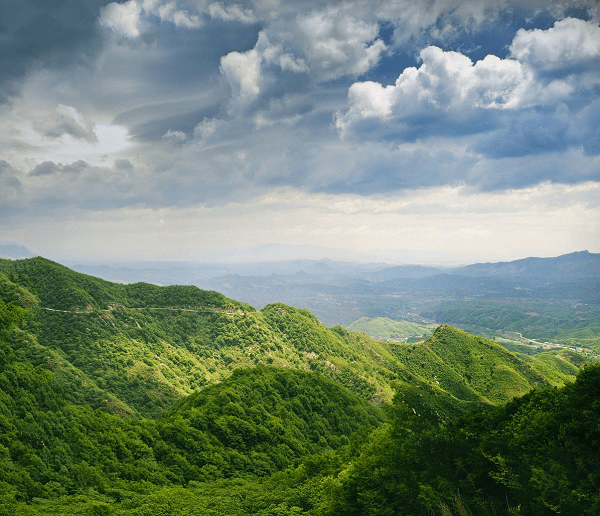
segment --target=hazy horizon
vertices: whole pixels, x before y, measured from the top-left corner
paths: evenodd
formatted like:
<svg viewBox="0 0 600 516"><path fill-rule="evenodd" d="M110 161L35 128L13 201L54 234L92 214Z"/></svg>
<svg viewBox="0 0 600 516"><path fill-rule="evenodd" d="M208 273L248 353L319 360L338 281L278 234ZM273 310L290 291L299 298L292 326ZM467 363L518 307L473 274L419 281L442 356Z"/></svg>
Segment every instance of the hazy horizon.
<svg viewBox="0 0 600 516"><path fill-rule="evenodd" d="M76 257L65 255L46 255L36 252L19 242L0 239L0 258L22 258L40 256L71 266L79 264L96 266L105 265L113 267L120 266L175 266L211 265L235 266L290 262L298 261L331 262L370 266L428 266L441 268L492 262L507 262L529 258L553 258L561 255L544 256L537 254L497 259L474 255L470 257L463 255L451 255L444 252L434 253L416 250L387 250L378 254L372 254L372 258L349 254L351 250L332 251L325 248L296 246L287 246L275 244L265 244L248 248L237 248L208 254L187 260L147 260L141 259L127 260L117 257L99 259L90 255ZM1 246L14 246L24 248L26 253L18 257L3 255ZM565 254L591 252L586 249L578 249Z"/></svg>
<svg viewBox="0 0 600 516"><path fill-rule="evenodd" d="M64 3L23 1L0 7L3 23L0 58L0 239L18 242L40 255L60 261L219 261L305 258L374 262L449 265L555 256L583 250L600 253L600 37L598 3L587 1L506 0L410 2L406 0L321 0L314 2L281 0L199 1L135 0Z"/></svg>

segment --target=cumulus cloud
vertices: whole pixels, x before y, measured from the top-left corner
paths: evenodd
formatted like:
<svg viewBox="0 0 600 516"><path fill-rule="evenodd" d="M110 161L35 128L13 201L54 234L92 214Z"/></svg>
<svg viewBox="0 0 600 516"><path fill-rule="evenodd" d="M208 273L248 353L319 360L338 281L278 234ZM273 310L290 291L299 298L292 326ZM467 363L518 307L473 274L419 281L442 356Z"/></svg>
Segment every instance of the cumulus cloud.
<svg viewBox="0 0 600 516"><path fill-rule="evenodd" d="M382 53L386 48L384 42L378 38L379 26L374 22L366 22L339 8L331 8L326 10L298 16L296 23L296 35L300 37L308 65L312 73L321 81L328 80L347 75L358 75L365 72L378 62Z"/></svg>
<svg viewBox="0 0 600 516"><path fill-rule="evenodd" d="M163 140L166 140L182 142L186 140L187 136L185 132L176 130L169 129L166 133L163 134Z"/></svg>
<svg viewBox="0 0 600 516"><path fill-rule="evenodd" d="M258 113L256 120L289 120L308 109L305 100L301 98L301 91L310 84L318 84L347 76L353 77L365 72L377 64L387 46L378 37L379 25L375 22L366 22L354 16L350 9L338 6L312 9L309 13L280 18L276 22L268 23L260 32L254 47L244 52L233 51L221 58L221 72L230 84L232 92L231 112L243 111L253 105Z"/></svg>
<svg viewBox="0 0 600 516"><path fill-rule="evenodd" d="M531 74L517 61L500 59L491 55L474 64L471 59L457 52L443 50L431 45L420 52L422 64L419 68L412 67L406 68L393 85L385 87L378 83L372 82L355 83L350 87L348 95L352 112L349 117L372 117L389 118L393 116L408 116L433 110L446 111L456 111L464 109L483 108L509 109L522 105L532 80Z"/></svg>
<svg viewBox="0 0 600 516"><path fill-rule="evenodd" d="M195 29L204 25L204 20L208 17L221 21L247 24L259 21L252 8L237 3L213 2L199 0L195 2L179 2L172 0L128 0L122 3L112 2L100 10L99 24L126 38L134 39L140 36L144 30L150 27L152 17L158 18L162 22L173 23L177 28Z"/></svg>
<svg viewBox="0 0 600 516"><path fill-rule="evenodd" d="M238 4L226 5L221 2L214 2L208 4L207 10L211 17L227 21L235 21L243 23L253 23L257 21L257 17L251 8L245 8Z"/></svg>
<svg viewBox="0 0 600 516"><path fill-rule="evenodd" d="M532 30L519 29L510 47L511 55L516 59L531 66L538 71L568 69L582 65L594 67L596 73L600 73L600 28L596 24L573 18L556 21L555 26L547 30L536 29Z"/></svg>
<svg viewBox="0 0 600 516"><path fill-rule="evenodd" d="M245 52L232 52L221 58L221 71L227 79L232 88L234 96L238 98L241 103L246 103L256 98L260 94L261 71L260 67L261 57L255 48Z"/></svg>
<svg viewBox="0 0 600 516"><path fill-rule="evenodd" d="M136 38L140 35L141 29L141 9L136 0L129 0L123 3L112 2L102 8L101 7L99 21L101 25L127 38Z"/></svg>
<svg viewBox="0 0 600 516"><path fill-rule="evenodd" d="M89 143L97 143L98 139L95 130L95 125L93 121L78 112L74 107L61 104L59 104L53 114L41 120L34 121L33 126L36 131L42 135L49 138L59 138L64 135L68 135L75 139L86 141Z"/></svg>
<svg viewBox="0 0 600 516"><path fill-rule="evenodd" d="M442 134L459 136L491 132L489 136L480 138L473 148L491 156L521 156L559 150L590 141L598 131L598 120L590 117L577 117L577 113L595 100L593 89L600 86L600 29L592 23L567 18L548 30L519 31L512 42L510 58L503 59L490 55L475 63L465 55L431 46L421 50L421 66L406 68L393 85L385 86L376 82L356 82L348 89L348 110L336 114L336 127L342 136L361 138L390 138L401 142ZM573 131L572 120L584 118L588 125L585 130ZM544 73L560 67L569 72L560 75Z"/></svg>
<svg viewBox="0 0 600 516"><path fill-rule="evenodd" d="M179 9L174 1L169 2L161 5L154 12L160 17L161 21L168 21L173 23L176 27L195 28L202 26L202 19L196 14L190 14L186 9Z"/></svg>

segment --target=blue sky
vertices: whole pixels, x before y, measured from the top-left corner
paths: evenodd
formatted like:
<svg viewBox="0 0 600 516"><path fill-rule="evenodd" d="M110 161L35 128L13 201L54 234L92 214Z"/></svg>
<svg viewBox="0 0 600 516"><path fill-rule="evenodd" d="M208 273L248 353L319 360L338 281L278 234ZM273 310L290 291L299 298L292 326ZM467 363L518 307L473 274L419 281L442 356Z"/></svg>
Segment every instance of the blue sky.
<svg viewBox="0 0 600 516"><path fill-rule="evenodd" d="M54 1L20 0L0 3L0 239L23 243L33 251L56 259L135 260L200 260L242 256L245 248L270 249L267 258L326 257L365 260L460 262L554 255L585 249L600 253L600 32L597 3L589 1L433 0L425 2L402 0L264 0L230 1L198 0Z"/></svg>

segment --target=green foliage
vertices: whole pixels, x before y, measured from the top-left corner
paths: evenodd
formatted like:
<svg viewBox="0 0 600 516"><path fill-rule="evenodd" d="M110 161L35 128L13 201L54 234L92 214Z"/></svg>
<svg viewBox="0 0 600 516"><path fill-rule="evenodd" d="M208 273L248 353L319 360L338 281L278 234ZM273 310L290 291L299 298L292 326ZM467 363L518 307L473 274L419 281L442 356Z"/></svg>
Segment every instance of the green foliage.
<svg viewBox="0 0 600 516"><path fill-rule="evenodd" d="M420 315L442 322L460 326L474 332L503 330L521 333L524 337L542 342L549 341L576 348L588 348L599 354L600 350L600 307L596 304L584 304L580 302L540 299L516 299L479 299L477 303L467 300L446 301L435 305Z"/></svg>
<svg viewBox="0 0 600 516"><path fill-rule="evenodd" d="M324 492L326 514L468 514L477 515L500 514L525 514L529 515L566 514L594 515L600 510L600 456L596 451L600 449L600 363L583 368L574 383L560 388L537 389L493 411L478 411L443 425L437 425L413 412L401 399L397 399L392 424L375 432L356 458L333 479L328 490Z"/></svg>
<svg viewBox="0 0 600 516"><path fill-rule="evenodd" d="M438 325L433 324L422 324L406 321L397 321L384 317L369 318L367 317L362 317L358 320L353 322L346 328L351 331L363 332L375 339L388 341L409 342L415 342L431 335Z"/></svg>
<svg viewBox="0 0 600 516"><path fill-rule="evenodd" d="M216 309L254 311L249 305L231 300L216 292L201 290L195 287L185 286L159 287L144 283L126 285L116 284L90 276L74 272L66 267L41 257L14 261L0 259L0 273L4 273L10 281L28 290L38 297L43 307L57 310L88 309L106 309L112 306L123 306L147 308L211 308Z"/></svg>
<svg viewBox="0 0 600 516"><path fill-rule="evenodd" d="M439 327L427 341L414 344L396 344L391 347L398 360L406 366L405 372L401 375L403 396L410 396L416 406L425 404L436 409L442 419L457 413L457 409L464 409L482 404L495 405L508 401L514 397L524 394L534 387L548 384L561 385L576 375L577 368L554 355L539 354L534 357L514 355L493 341L472 335L452 327L444 325Z"/></svg>
<svg viewBox="0 0 600 516"><path fill-rule="evenodd" d="M154 420L116 417L99 408L70 403L68 391L54 372L21 360L8 343L3 340L4 362L0 378L0 481L12 486L11 504L38 498L53 498L74 495L92 490L108 497L112 504L115 488L130 491L151 486L185 485L191 481L207 481L247 475L263 477L296 463L303 457L326 450L334 450L348 444L352 434L363 427L372 428L381 424L384 417L381 411L334 382L315 373L260 367L248 370L237 370L228 380L183 399L164 416ZM12 313L4 305L2 314ZM96 504L98 512L106 505Z"/></svg>
<svg viewBox="0 0 600 516"><path fill-rule="evenodd" d="M117 285L77 273L47 260L0 261L0 514L263 514L411 514L470 511L474 514L501 513L500 502L531 509L527 514L543 514L543 503L575 515L584 502L597 509L597 463L579 456L587 449L597 449L597 369L587 367L573 386L537 391L494 411L486 410L536 386L561 385L574 376L580 355L564 350L527 355L510 352L493 342L443 325L427 341L411 344L381 342L340 327L326 328L310 312L275 303L259 311L218 294L189 287L159 287L147 284ZM394 409L380 407L393 397L392 384L396 390ZM478 409L477 414L456 420L469 409Z"/></svg>

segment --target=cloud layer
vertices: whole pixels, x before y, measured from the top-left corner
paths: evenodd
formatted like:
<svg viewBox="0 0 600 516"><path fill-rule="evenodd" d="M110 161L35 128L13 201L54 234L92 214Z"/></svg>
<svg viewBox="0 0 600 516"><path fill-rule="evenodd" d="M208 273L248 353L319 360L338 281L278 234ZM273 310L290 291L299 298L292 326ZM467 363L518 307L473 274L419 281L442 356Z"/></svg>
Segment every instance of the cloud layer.
<svg viewBox="0 0 600 516"><path fill-rule="evenodd" d="M0 18L5 27L0 44L0 205L4 227L15 229L47 215L61 221L83 214L112 216L125 210L213 210L227 206L252 206L277 191L329 204L355 195L369 205L376 198L425 197L428 190L462 189L502 204L502 194L510 203L519 196L505 193L561 185L597 185L600 180L600 33L596 4L562 5L541 0L515 1L509 0L412 2L405 0L141 0L39 3L27 0L0 7ZM296 205L298 218L312 218ZM351 229L338 222L341 236ZM265 230L263 239L275 238Z"/></svg>

